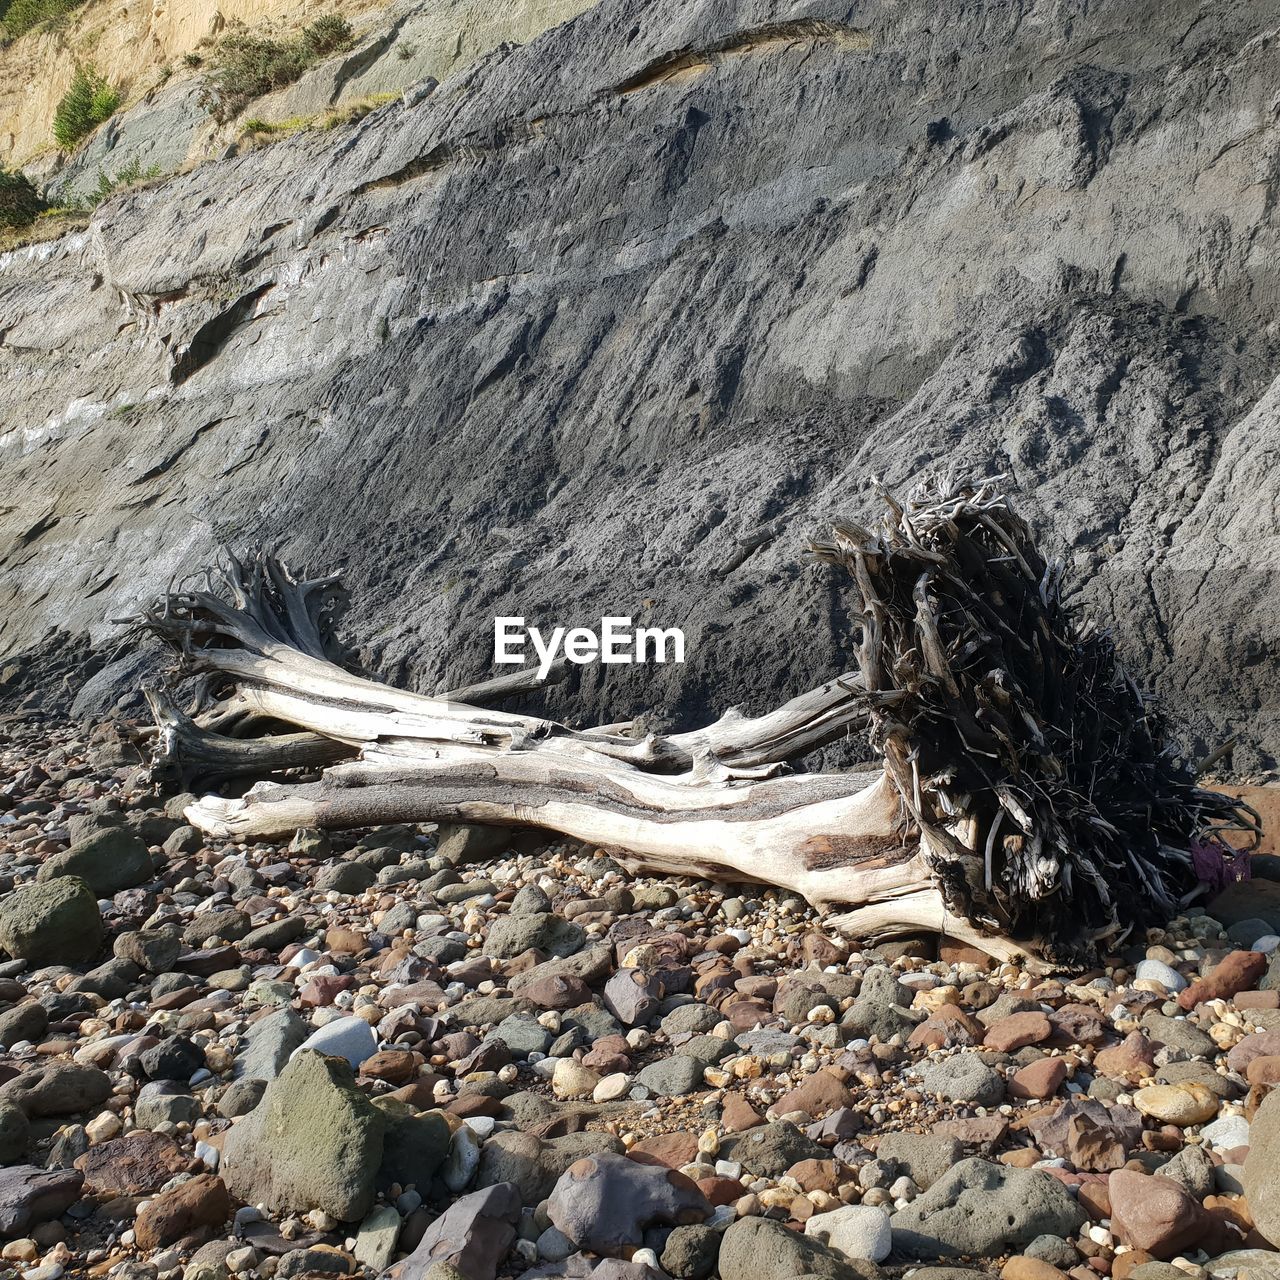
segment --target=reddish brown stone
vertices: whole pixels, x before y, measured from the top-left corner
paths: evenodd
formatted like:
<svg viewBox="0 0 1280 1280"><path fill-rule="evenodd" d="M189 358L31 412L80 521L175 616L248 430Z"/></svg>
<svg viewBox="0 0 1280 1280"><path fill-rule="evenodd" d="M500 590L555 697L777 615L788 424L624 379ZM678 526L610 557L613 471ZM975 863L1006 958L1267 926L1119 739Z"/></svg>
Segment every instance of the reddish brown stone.
<svg viewBox="0 0 1280 1280"><path fill-rule="evenodd" d="M1183 1010L1190 1010L1200 1003L1215 999L1230 999L1239 991L1253 989L1267 967L1267 957L1263 952L1235 951L1230 953L1206 976L1193 983L1178 995L1177 1002Z"/></svg>
<svg viewBox="0 0 1280 1280"><path fill-rule="evenodd" d="M932 1012L927 1019L913 1030L908 1040L908 1047L940 1048L945 1047L973 1047L981 1043L987 1031L983 1024L956 1005L948 1004L941 1006Z"/></svg>
<svg viewBox="0 0 1280 1280"><path fill-rule="evenodd" d="M463 1119L474 1116L496 1116L501 1112L503 1105L501 1099L479 1094L464 1094L449 1103L446 1109L452 1114ZM403 1094L404 1090L398 1090L395 1095Z"/></svg>
<svg viewBox="0 0 1280 1280"><path fill-rule="evenodd" d="M840 1182L836 1161L828 1159L806 1159L790 1167L786 1172L787 1176L794 1178L805 1192L820 1190L834 1194Z"/></svg>
<svg viewBox="0 0 1280 1280"><path fill-rule="evenodd" d="M1113 1261L1112 1274L1114 1280L1128 1280L1133 1270L1140 1266L1150 1262L1156 1261L1152 1255L1141 1249L1132 1249L1127 1252L1116 1256Z"/></svg>
<svg viewBox="0 0 1280 1280"><path fill-rule="evenodd" d="M1015 1073L1008 1083L1008 1094L1014 1098L1035 1099L1043 1100L1053 1096L1067 1077L1067 1062L1059 1057L1047 1057L1022 1068Z"/></svg>
<svg viewBox="0 0 1280 1280"><path fill-rule="evenodd" d="M729 1021L735 1032L744 1032L754 1029L757 1025L772 1021L773 1016L771 1006L760 999L743 999L739 998L726 1003L721 1010L725 1017Z"/></svg>
<svg viewBox="0 0 1280 1280"><path fill-rule="evenodd" d="M1000 1280L1065 1280L1065 1273L1051 1264L1038 1259L1024 1255L1015 1255L1007 1260L1000 1273Z"/></svg>
<svg viewBox="0 0 1280 1280"><path fill-rule="evenodd" d="M940 1121L933 1126L933 1132L943 1136L953 1137L967 1145L990 1148L1002 1141L1008 1131L1008 1121L996 1113L986 1116Z"/></svg>
<svg viewBox="0 0 1280 1280"><path fill-rule="evenodd" d="M1078 1203L1093 1222L1111 1218L1111 1204L1106 1182L1084 1181L1078 1188Z"/></svg>
<svg viewBox="0 0 1280 1280"><path fill-rule="evenodd" d="M1049 1038L1052 1028L1048 1018L1040 1011L1028 1011L1011 1015L998 1021L988 1028L983 1042L985 1047L1000 1052L1012 1052L1020 1048L1038 1044Z"/></svg>
<svg viewBox="0 0 1280 1280"><path fill-rule="evenodd" d="M444 1077L437 1074L430 1074L420 1076L403 1086L392 1091L388 1096L418 1109L430 1109L435 1106L434 1091L436 1085L444 1081ZM465 1095L468 1099L478 1095Z"/></svg>
<svg viewBox="0 0 1280 1280"><path fill-rule="evenodd" d="M175 1175L189 1171L196 1167L193 1161L183 1153L176 1142L167 1135L143 1131L137 1131L128 1135L95 1145L74 1161L76 1168L85 1175L85 1192L102 1196L141 1195L157 1191Z"/></svg>
<svg viewBox="0 0 1280 1280"><path fill-rule="evenodd" d="M355 930L339 927L332 927L325 933L325 947L328 952L343 955L357 955L367 949L368 944L367 937Z"/></svg>
<svg viewBox="0 0 1280 1280"><path fill-rule="evenodd" d="M1052 1012L1049 1017L1054 1029L1053 1041L1064 1045L1096 1045L1104 1042L1108 1033L1108 1025L1097 1008L1081 1003L1070 1003L1062 1006Z"/></svg>
<svg viewBox="0 0 1280 1280"><path fill-rule="evenodd" d="M399 1086L410 1082L416 1075L420 1061L419 1056L410 1051L390 1049L377 1052L360 1065L360 1076L380 1080L395 1086Z"/></svg>
<svg viewBox="0 0 1280 1280"><path fill-rule="evenodd" d="M1167 1261L1188 1249L1202 1246L1210 1227L1210 1217L1184 1187L1171 1179L1143 1174L1124 1169L1111 1174L1108 1186L1112 1210L1112 1229L1122 1243L1148 1252L1155 1258Z"/></svg>
<svg viewBox="0 0 1280 1280"><path fill-rule="evenodd" d="M853 1095L841 1079L828 1070L820 1069L805 1077L801 1084L777 1100L771 1108L776 1115L785 1115L794 1111L804 1112L816 1119L820 1119L831 1111L852 1105Z"/></svg>
<svg viewBox="0 0 1280 1280"><path fill-rule="evenodd" d="M1280 990L1239 991L1233 999L1237 1009L1275 1009L1280 1008Z"/></svg>
<svg viewBox="0 0 1280 1280"><path fill-rule="evenodd" d="M686 1131L677 1131L642 1139L628 1149L627 1155L638 1163L663 1166L674 1169L695 1162L698 1152L696 1135Z"/></svg>
<svg viewBox="0 0 1280 1280"><path fill-rule="evenodd" d="M966 964L987 972L996 966L992 956L974 947L943 937L938 942L938 956L940 961L948 965Z"/></svg>
<svg viewBox="0 0 1280 1280"><path fill-rule="evenodd" d="M1280 1055L1280 1031L1267 1031L1246 1036L1233 1046L1227 1056L1227 1065L1233 1071L1244 1074L1253 1060L1263 1057Z"/></svg>
<svg viewBox="0 0 1280 1280"><path fill-rule="evenodd" d="M176 1242L201 1227L217 1227L225 1223L232 1213L232 1202L222 1179L212 1174L201 1174L147 1202L138 1213L133 1226L138 1247L148 1251L159 1249Z"/></svg>
<svg viewBox="0 0 1280 1280"><path fill-rule="evenodd" d="M1158 1047L1137 1030L1129 1034L1121 1044L1100 1051L1095 1055L1094 1065L1099 1072L1110 1079L1135 1084L1144 1078L1154 1075L1156 1069L1154 1059Z"/></svg>
<svg viewBox="0 0 1280 1280"><path fill-rule="evenodd" d="M1280 1055L1264 1055L1249 1060L1245 1073L1250 1086L1257 1086L1270 1087L1280 1083Z"/></svg>
<svg viewBox="0 0 1280 1280"><path fill-rule="evenodd" d="M592 998L591 991L580 978L570 975L552 975L536 978L519 989L521 997L537 1007L546 1010L563 1010L589 1002Z"/></svg>
<svg viewBox="0 0 1280 1280"><path fill-rule="evenodd" d="M719 1177L709 1177L698 1181L696 1185L713 1206L732 1204L746 1194L742 1183L734 1179Z"/></svg>
<svg viewBox="0 0 1280 1280"><path fill-rule="evenodd" d="M762 1125L765 1121L741 1093L729 1093L724 1097L721 1114L721 1125L727 1133L738 1133Z"/></svg>

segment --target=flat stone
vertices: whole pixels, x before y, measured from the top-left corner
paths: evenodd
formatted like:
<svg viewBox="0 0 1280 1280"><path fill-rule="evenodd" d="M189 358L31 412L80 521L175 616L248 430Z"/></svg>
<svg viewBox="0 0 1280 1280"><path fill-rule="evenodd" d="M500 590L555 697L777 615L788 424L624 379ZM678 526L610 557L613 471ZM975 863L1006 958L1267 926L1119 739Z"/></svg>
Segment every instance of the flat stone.
<svg viewBox="0 0 1280 1280"><path fill-rule="evenodd" d="M0 1169L0 1237L10 1238L22 1235L32 1226L59 1217L80 1197L84 1177L78 1171L65 1169L45 1169L27 1165L16 1165Z"/></svg>
<svg viewBox="0 0 1280 1280"><path fill-rule="evenodd" d="M500 1183L470 1194L455 1201L429 1225L413 1252L384 1273L385 1280L444 1280L440 1267L453 1268L463 1280L495 1280L497 1269L514 1241L521 1211L521 1198L516 1186Z"/></svg>

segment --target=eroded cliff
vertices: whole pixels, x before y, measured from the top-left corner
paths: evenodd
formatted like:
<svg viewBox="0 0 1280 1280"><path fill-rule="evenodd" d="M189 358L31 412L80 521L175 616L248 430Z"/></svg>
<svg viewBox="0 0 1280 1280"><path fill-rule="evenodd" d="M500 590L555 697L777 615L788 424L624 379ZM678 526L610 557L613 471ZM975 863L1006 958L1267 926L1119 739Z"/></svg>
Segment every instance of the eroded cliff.
<svg viewBox="0 0 1280 1280"><path fill-rule="evenodd" d="M1194 3L744 4L607 0L522 46L500 46L457 75L329 132L307 132L106 202L85 231L0 258L0 574L0 649L21 692L82 652L49 637L52 627L109 641L109 619L210 557L217 543L265 540L313 566L345 565L365 660L389 677L426 689L489 671L494 613L572 624L622 612L686 629L685 667L583 668L579 685L547 694L548 709L603 722L645 710L690 721L736 700L758 706L848 666L852 621L831 577L800 554L818 515L868 510L873 476L900 484L925 467L1007 472L1046 535L1057 539L1101 618L1117 623L1125 653L1201 746L1240 733L1239 764L1268 763L1280 749L1276 577L1280 556L1280 390L1277 386L1277 19L1263 3L1209 10ZM104 708L137 674L123 661L94 677L80 708ZM730 573L739 539L766 524L776 535Z"/></svg>

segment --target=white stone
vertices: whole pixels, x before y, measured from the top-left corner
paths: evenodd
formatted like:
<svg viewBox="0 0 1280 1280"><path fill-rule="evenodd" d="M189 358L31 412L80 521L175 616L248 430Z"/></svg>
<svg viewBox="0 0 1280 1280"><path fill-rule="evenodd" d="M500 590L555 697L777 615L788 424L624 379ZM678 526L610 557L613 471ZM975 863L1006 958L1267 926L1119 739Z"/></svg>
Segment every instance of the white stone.
<svg viewBox="0 0 1280 1280"><path fill-rule="evenodd" d="M1252 945L1251 949L1258 952L1269 953L1274 952L1280 945L1280 935L1269 934L1256 939Z"/></svg>
<svg viewBox="0 0 1280 1280"><path fill-rule="evenodd" d="M1249 1145L1250 1123L1242 1114L1226 1114L1208 1124L1201 1131L1202 1138L1213 1147L1222 1150Z"/></svg>
<svg viewBox="0 0 1280 1280"><path fill-rule="evenodd" d="M595 1087L592 1097L594 1103L602 1103L619 1100L626 1096L631 1086L631 1079L626 1073L618 1072L604 1077Z"/></svg>
<svg viewBox="0 0 1280 1280"><path fill-rule="evenodd" d="M1149 959L1144 959L1137 964L1135 971L1135 980L1147 980L1156 982L1170 992L1178 992L1186 988L1188 984L1187 979L1171 966L1161 961Z"/></svg>
<svg viewBox="0 0 1280 1280"><path fill-rule="evenodd" d="M243 1246L228 1253L224 1259L229 1273L238 1274L252 1269L257 1261L256 1250L251 1246Z"/></svg>
<svg viewBox="0 0 1280 1280"><path fill-rule="evenodd" d="M496 1126L496 1120L490 1116L477 1115L466 1117L463 1123L480 1139L484 1139L492 1135Z"/></svg>
<svg viewBox="0 0 1280 1280"><path fill-rule="evenodd" d="M337 1019L324 1025L307 1038L295 1053L310 1049L327 1055L345 1058L354 1069L358 1069L361 1064L377 1052L377 1039L371 1026L363 1018L352 1016Z"/></svg>
<svg viewBox="0 0 1280 1280"><path fill-rule="evenodd" d="M401 1228L401 1219L396 1209L388 1205L382 1205L375 1208L361 1223L353 1251L355 1259L376 1272L380 1272L389 1265L393 1257Z"/></svg>
<svg viewBox="0 0 1280 1280"><path fill-rule="evenodd" d="M889 1215L879 1208L865 1205L850 1205L809 1218L805 1227L805 1234L818 1240L848 1258L868 1260L878 1263L889 1255L892 1245L892 1234Z"/></svg>

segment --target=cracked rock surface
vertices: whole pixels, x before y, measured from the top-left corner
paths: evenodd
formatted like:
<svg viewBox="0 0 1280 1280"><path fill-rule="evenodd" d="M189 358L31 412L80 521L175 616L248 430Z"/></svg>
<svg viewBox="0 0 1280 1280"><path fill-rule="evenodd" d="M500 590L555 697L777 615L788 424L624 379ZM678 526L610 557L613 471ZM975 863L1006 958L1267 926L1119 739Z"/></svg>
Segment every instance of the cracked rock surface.
<svg viewBox="0 0 1280 1280"><path fill-rule="evenodd" d="M544 696L548 712L603 724L643 712L694 724L739 701L755 711L847 668L852 619L825 571L801 561L803 542L823 514L867 512L875 475L898 485L926 467L1009 473L1022 501L1197 749L1239 734L1238 768L1270 767L1280 745L1275 669L1278 503L1275 13L1261 1L1206 8L1196 2L865 4L603 0L575 18L334 130L305 132L104 202L85 231L0 258L0 468L0 687L8 704L54 698L99 715L136 688L138 660L112 660L110 620L209 559L218 544L266 541L309 566L346 566L364 662L419 689L455 686L490 671L495 614L572 627L614 613L686 630L685 666L593 668ZM743 561L741 540L765 527L772 536Z"/></svg>

